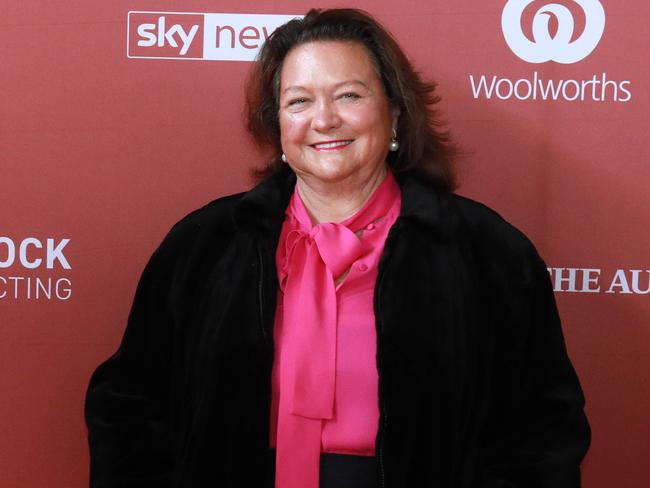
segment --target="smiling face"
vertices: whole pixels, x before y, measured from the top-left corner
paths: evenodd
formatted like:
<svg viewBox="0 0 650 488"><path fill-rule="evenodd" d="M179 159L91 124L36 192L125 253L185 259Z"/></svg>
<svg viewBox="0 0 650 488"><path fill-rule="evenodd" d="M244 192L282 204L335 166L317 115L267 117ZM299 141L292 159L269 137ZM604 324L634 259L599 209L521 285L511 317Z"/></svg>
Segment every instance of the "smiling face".
<svg viewBox="0 0 650 488"><path fill-rule="evenodd" d="M341 183L362 185L383 170L393 127L395 121L381 82L365 47L359 43L336 41L319 41L300 45L289 52L283 63L280 82L279 118L282 148L289 164L299 178L308 183Z"/></svg>

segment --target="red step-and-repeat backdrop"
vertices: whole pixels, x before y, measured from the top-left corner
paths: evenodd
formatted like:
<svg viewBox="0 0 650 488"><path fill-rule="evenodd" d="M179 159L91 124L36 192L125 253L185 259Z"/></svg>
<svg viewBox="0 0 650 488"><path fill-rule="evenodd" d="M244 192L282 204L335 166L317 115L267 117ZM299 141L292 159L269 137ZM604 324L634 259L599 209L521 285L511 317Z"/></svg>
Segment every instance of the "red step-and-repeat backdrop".
<svg viewBox="0 0 650 488"><path fill-rule="evenodd" d="M261 161L242 127L242 84L258 47L276 26L316 5L290 0L203 1L91 0L45 1L2 0L0 4L0 482L2 488L77 488L88 485L88 457L82 411L86 386L92 370L118 347L138 277L150 254L174 222L211 199L251 187L247 170ZM650 3L643 0L404 0L356 1L352 6L368 10L391 30L424 76L439 81L443 113L456 140L468 154L459 163L462 183L458 192L489 204L532 238L547 262L563 321L568 348L584 387L594 441L582 467L585 488L644 488L648 486L650 411L650 160L647 140L650 74L647 35ZM340 2L322 1L320 7L341 6Z"/></svg>

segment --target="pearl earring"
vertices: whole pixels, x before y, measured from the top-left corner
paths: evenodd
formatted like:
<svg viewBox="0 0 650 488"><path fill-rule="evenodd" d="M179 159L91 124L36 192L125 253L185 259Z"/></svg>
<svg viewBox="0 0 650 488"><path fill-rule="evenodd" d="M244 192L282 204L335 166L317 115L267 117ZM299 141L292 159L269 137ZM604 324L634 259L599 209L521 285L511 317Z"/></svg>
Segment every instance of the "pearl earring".
<svg viewBox="0 0 650 488"><path fill-rule="evenodd" d="M396 140L397 134L396 135L396 131L393 127L392 134L392 138L389 144L389 149L392 153L398 150L400 146L399 142Z"/></svg>
<svg viewBox="0 0 650 488"><path fill-rule="evenodd" d="M287 163L287 159L285 154L283 153L282 152L281 159L284 163Z"/></svg>

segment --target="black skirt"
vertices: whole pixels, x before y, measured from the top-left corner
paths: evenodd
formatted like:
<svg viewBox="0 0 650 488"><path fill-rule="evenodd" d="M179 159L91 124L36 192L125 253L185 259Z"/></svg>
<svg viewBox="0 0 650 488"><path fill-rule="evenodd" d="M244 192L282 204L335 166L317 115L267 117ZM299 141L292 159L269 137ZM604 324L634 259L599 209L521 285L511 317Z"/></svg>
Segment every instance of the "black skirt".
<svg viewBox="0 0 650 488"><path fill-rule="evenodd" d="M320 469L319 488L380 488L379 468L377 458L373 456L364 456L330 453L321 453L320 462ZM274 488L275 470L275 450L269 450L266 488Z"/></svg>

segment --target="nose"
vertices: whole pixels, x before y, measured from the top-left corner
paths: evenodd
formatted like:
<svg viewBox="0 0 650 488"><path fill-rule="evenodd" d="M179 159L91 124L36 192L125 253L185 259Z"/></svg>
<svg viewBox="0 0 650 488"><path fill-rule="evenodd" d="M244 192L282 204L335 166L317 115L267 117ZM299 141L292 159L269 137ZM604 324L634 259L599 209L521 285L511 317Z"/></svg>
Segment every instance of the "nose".
<svg viewBox="0 0 650 488"><path fill-rule="evenodd" d="M339 127L341 123L341 119L333 102L328 100L321 100L314 107L315 110L312 121L312 128L320 132L325 132Z"/></svg>

